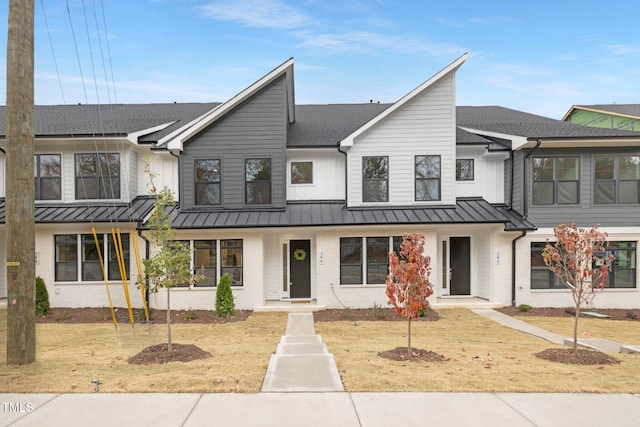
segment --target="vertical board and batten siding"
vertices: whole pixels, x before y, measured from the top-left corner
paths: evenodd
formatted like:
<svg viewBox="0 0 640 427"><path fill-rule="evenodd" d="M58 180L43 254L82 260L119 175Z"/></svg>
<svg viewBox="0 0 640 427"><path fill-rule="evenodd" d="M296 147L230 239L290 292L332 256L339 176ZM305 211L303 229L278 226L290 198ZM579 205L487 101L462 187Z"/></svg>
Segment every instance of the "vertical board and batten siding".
<svg viewBox="0 0 640 427"><path fill-rule="evenodd" d="M504 185L503 190L504 203L510 205L511 203L511 161L509 157L503 161L503 167Z"/></svg>
<svg viewBox="0 0 640 427"><path fill-rule="evenodd" d="M451 73L417 96L367 132L356 139L348 152L348 202L350 206L366 206L371 204L362 202L362 156L389 156L389 205L441 204L455 204L455 93L454 74ZM436 202L415 202L415 155L441 155L441 200Z"/></svg>
<svg viewBox="0 0 640 427"><path fill-rule="evenodd" d="M301 150L291 149L287 150L287 165L286 169L287 189L287 200L293 201L304 200L345 200L345 156L337 151L335 148L326 149L310 150L312 149ZM313 163L313 183L309 184L291 184L291 162L305 162L308 161Z"/></svg>
<svg viewBox="0 0 640 427"><path fill-rule="evenodd" d="M132 201L138 194L138 152L130 145L126 151L126 162L121 165L124 169L122 175L126 177L122 184L123 197L127 201Z"/></svg>
<svg viewBox="0 0 640 427"><path fill-rule="evenodd" d="M487 153L486 147L457 147L456 159L474 159L474 179L471 181L456 181L456 197L481 197L491 203L504 203L504 176L503 159L508 154L502 153Z"/></svg>
<svg viewBox="0 0 640 427"><path fill-rule="evenodd" d="M145 157L149 159L149 170L156 174L153 181L158 190L166 187L173 191L175 200L179 200L179 186L178 159L167 152L153 151L146 147L139 148L137 167L137 195L148 195L150 192L149 179L150 181L149 173L145 171Z"/></svg>
<svg viewBox="0 0 640 427"><path fill-rule="evenodd" d="M594 148L587 151L583 149L538 149L528 160L528 189L530 196L532 192L532 179L531 166L533 157L551 157L574 156L579 157L579 179L579 203L568 205L557 204L553 205L534 205L531 196L529 200L528 219L539 227L552 227L562 223L575 223L582 226L600 225L602 227L632 227L640 225L640 204L612 204L602 205L594 204L593 199L594 162L597 155L629 155L640 156L640 149L626 148Z"/></svg>
<svg viewBox="0 0 640 427"><path fill-rule="evenodd" d="M184 209L195 208L194 175L194 160L199 159L221 159L221 199L222 205L217 207L236 209L250 207L255 209L256 205L245 206L245 159L254 158L269 158L273 161L271 167L272 177L272 203L261 207L285 207L285 158L287 114L285 81L283 77L249 99L186 143L180 161L181 181L180 185L181 205Z"/></svg>
<svg viewBox="0 0 640 427"><path fill-rule="evenodd" d="M514 157L513 180L512 186L513 198L512 208L517 212L524 214L524 182L524 157L525 153L521 151L512 152Z"/></svg>

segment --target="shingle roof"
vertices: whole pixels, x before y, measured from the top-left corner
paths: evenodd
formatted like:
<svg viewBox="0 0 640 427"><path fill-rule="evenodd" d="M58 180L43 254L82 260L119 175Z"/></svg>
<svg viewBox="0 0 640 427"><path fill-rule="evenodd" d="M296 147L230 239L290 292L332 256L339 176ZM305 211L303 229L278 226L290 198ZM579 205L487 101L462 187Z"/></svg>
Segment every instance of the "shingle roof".
<svg viewBox="0 0 640 427"><path fill-rule="evenodd" d="M113 136L124 135L168 123L177 122L163 130L147 136L140 139L146 142L154 142L164 135L196 118L219 105L219 103L169 103L165 104L124 104L102 105L69 105L35 106L35 134L40 137L51 136L90 136L95 135ZM0 135L5 136L5 119L6 107L0 105Z"/></svg>
<svg viewBox="0 0 640 427"><path fill-rule="evenodd" d="M497 106L457 106L457 125L462 127L519 136L532 139L541 138L582 138L639 136L639 132L590 127L561 121L541 116Z"/></svg>
<svg viewBox="0 0 640 427"><path fill-rule="evenodd" d="M36 205L34 214L36 223L85 223L94 222L98 223L111 222L143 221L153 208L153 199L148 196L138 196L130 203L96 203L56 204ZM5 198L0 198L0 223L4 224L6 219L6 202Z"/></svg>
<svg viewBox="0 0 640 427"><path fill-rule="evenodd" d="M338 142L391 106L391 104L368 103L370 104L340 104L318 105L296 105L296 121L290 126L287 143L288 147L330 146L335 147Z"/></svg>
<svg viewBox="0 0 640 427"><path fill-rule="evenodd" d="M505 230L534 230L535 226L525 220L518 214L501 205L493 205L480 198L458 199L455 206L394 207L376 208L345 208L342 202L289 203L284 210L243 211L239 210L204 211L182 211L176 208L170 215L174 229L281 227L312 226L338 226L416 224L501 223L505 224Z"/></svg>
<svg viewBox="0 0 640 427"><path fill-rule="evenodd" d="M597 104L593 105L577 105L573 107L578 108L582 108L606 111L608 112L633 116L640 118L640 104Z"/></svg>

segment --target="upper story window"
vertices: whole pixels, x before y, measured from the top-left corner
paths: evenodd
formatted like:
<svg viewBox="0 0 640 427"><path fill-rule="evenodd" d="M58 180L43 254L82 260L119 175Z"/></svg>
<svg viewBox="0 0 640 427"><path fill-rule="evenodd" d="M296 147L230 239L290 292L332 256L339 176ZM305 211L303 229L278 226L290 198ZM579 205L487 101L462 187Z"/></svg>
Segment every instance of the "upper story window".
<svg viewBox="0 0 640 427"><path fill-rule="evenodd" d="M376 156L374 157L363 157L362 162L363 196L363 202L388 202L388 173L389 161L388 156Z"/></svg>
<svg viewBox="0 0 640 427"><path fill-rule="evenodd" d="M262 159L245 159L245 204L271 204L271 181L272 177L271 168L271 159L260 158Z"/></svg>
<svg viewBox="0 0 640 427"><path fill-rule="evenodd" d="M75 197L77 200L86 199L120 199L120 157L118 153L86 153L86 154L75 154Z"/></svg>
<svg viewBox="0 0 640 427"><path fill-rule="evenodd" d="M220 159L209 159L205 160L195 160L195 205L219 205L221 202L221 163Z"/></svg>
<svg viewBox="0 0 640 427"><path fill-rule="evenodd" d="M640 156L597 156L595 162L593 200L595 204L634 203L640 203Z"/></svg>
<svg viewBox="0 0 640 427"><path fill-rule="evenodd" d="M291 184L313 184L313 162L291 162Z"/></svg>
<svg viewBox="0 0 640 427"><path fill-rule="evenodd" d="M35 196L35 200L61 200L61 156L58 154L36 154L34 157Z"/></svg>
<svg viewBox="0 0 640 427"><path fill-rule="evenodd" d="M456 159L456 181L474 181L474 159Z"/></svg>
<svg viewBox="0 0 640 427"><path fill-rule="evenodd" d="M415 156L415 201L436 201L441 199L440 191L441 183L441 157L438 155L428 155L424 156Z"/></svg>
<svg viewBox="0 0 640 427"><path fill-rule="evenodd" d="M579 200L579 157L537 157L533 159L533 191L532 204L537 205L568 204L577 204Z"/></svg>

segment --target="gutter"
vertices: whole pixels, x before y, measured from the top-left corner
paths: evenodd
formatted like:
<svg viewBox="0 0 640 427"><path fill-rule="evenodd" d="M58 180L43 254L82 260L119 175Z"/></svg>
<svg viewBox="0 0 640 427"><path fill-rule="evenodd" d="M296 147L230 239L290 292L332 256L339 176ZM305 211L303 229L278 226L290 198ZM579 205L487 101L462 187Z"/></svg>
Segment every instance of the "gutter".
<svg viewBox="0 0 640 427"><path fill-rule="evenodd" d="M346 152L341 150L340 143L338 140L337 144L337 148L338 152L339 152L345 156L345 177L344 181L345 193L345 204L344 208L348 207L348 178L347 174L348 174L347 154Z"/></svg>
<svg viewBox="0 0 640 427"><path fill-rule="evenodd" d="M530 156L539 148L542 142L542 139L537 139L536 144L524 157L523 162L523 182L524 186L523 199L523 219L527 219L528 215L528 202L529 186L527 178L527 161Z"/></svg>
<svg viewBox="0 0 640 427"><path fill-rule="evenodd" d="M512 263L511 270L512 278L511 295L512 299L511 303L514 307L516 303L516 297L515 299L516 291L516 242L522 238L527 234L526 230L522 230L521 235L512 240Z"/></svg>

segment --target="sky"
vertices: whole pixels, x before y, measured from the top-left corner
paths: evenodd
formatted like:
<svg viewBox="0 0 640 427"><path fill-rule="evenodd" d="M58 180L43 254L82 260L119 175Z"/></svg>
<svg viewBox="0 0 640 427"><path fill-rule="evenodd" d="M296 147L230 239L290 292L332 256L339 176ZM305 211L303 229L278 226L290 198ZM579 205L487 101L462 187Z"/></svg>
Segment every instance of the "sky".
<svg viewBox="0 0 640 427"><path fill-rule="evenodd" d="M39 105L93 103L224 102L288 59L294 57L295 97L298 104L394 102L465 53L470 55L457 74L456 87L457 105L497 105L559 119L574 105L640 103L640 1L622 0L612 3L599 1L443 0L118 0L35 0L35 103ZM6 44L9 0L0 0L0 104L6 104Z"/></svg>

